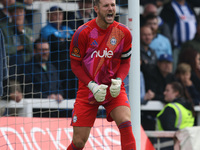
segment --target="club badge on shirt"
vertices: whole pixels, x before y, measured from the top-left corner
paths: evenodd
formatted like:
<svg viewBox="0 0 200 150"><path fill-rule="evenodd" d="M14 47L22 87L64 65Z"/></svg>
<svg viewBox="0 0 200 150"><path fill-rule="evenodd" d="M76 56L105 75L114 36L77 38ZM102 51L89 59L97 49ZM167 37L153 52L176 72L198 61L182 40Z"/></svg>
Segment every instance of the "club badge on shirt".
<svg viewBox="0 0 200 150"><path fill-rule="evenodd" d="M111 46L112 45L114 45L118 42L117 41L113 36L110 41Z"/></svg>
<svg viewBox="0 0 200 150"><path fill-rule="evenodd" d="M73 49L71 55L79 58L82 56L79 54L80 51L78 47L73 47Z"/></svg>
<svg viewBox="0 0 200 150"><path fill-rule="evenodd" d="M77 116L75 114L73 117L73 123L77 122Z"/></svg>

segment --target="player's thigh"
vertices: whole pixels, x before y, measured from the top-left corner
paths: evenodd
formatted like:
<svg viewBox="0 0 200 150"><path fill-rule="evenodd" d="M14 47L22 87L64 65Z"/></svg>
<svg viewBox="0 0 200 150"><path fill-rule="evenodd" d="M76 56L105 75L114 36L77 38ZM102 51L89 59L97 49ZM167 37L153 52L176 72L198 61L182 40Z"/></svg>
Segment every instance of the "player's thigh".
<svg viewBox="0 0 200 150"><path fill-rule="evenodd" d="M115 108L111 111L110 115L114 121L115 121L117 125L119 125L124 122L126 121L130 121L131 116L131 112L129 107L125 106L119 106Z"/></svg>
<svg viewBox="0 0 200 150"><path fill-rule="evenodd" d="M74 126L73 129L73 139L74 143L76 143L81 142L86 143L86 142L88 138L90 133L91 127L78 127Z"/></svg>
<svg viewBox="0 0 200 150"><path fill-rule="evenodd" d="M115 121L118 123L119 122L121 121L119 120L126 120L126 122L129 117L130 119L130 103L129 103L127 95L125 91L125 88L123 88L120 93L117 97L112 99L111 101L104 105L104 106L106 110L107 115L107 119L109 122L114 120ZM112 115L111 117L111 113L112 111ZM119 111L119 115L118 113Z"/></svg>
<svg viewBox="0 0 200 150"><path fill-rule="evenodd" d="M76 100L76 102L75 102L72 116L72 120L71 125L75 127L75 126L78 127L92 127L96 118L97 113L99 105L98 107L98 105L94 105L90 104L87 102L82 101L80 100Z"/></svg>

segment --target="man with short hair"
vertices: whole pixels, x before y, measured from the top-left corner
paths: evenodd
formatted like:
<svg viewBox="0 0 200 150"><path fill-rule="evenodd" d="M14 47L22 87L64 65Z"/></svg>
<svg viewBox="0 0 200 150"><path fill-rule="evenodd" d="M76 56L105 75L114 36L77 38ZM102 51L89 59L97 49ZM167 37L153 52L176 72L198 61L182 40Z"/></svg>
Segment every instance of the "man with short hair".
<svg viewBox="0 0 200 150"><path fill-rule="evenodd" d="M123 81L127 75L130 67L131 45L132 39L131 34L127 27L124 25L113 20L116 14L116 4L115 0L95 0L94 9L97 14L97 17L78 28L73 37L70 47L70 57L72 70L79 80L79 86L73 112L71 125L73 126L73 138L71 143L66 150L81 150L84 148L85 144L88 139L91 129L94 124L99 106L104 105L106 112L108 122L115 121L120 131L121 145L122 150L136 150L136 145L134 136L132 131L130 105L125 90Z"/></svg>
<svg viewBox="0 0 200 150"><path fill-rule="evenodd" d="M28 62L25 65L24 70L23 68L24 77L21 82L22 84L23 82L24 89L23 91L25 92L24 95L25 98L35 98L54 99L60 103L63 99L63 93L62 88L61 88L57 69L53 66L49 60L50 50L49 44L48 41L38 38L34 43L34 55L32 59ZM34 117L58 117L59 115L58 110L54 111L50 111L49 109L35 109L34 112Z"/></svg>
<svg viewBox="0 0 200 150"><path fill-rule="evenodd" d="M56 69L51 63L49 60L50 50L49 44L48 41L38 38L34 43L34 54L33 59L26 63L26 64L23 70L24 70L25 78L25 97L28 98L48 98L60 100L63 100L62 91L60 91L60 87L58 75L58 71Z"/></svg>
<svg viewBox="0 0 200 150"><path fill-rule="evenodd" d="M64 95L65 98L75 98L76 90L75 90L77 86L76 83L77 83L75 75L72 73L70 64L69 55L69 49L70 41L74 33L71 28L65 25L63 25L63 20L64 14L63 9L58 6L52 6L47 12L48 20L47 25L42 28L41 31L41 38L42 38L48 41L51 48L51 55L50 59L52 63L56 68L59 72L60 79L62 83L63 90L65 90L66 91Z"/></svg>
<svg viewBox="0 0 200 150"><path fill-rule="evenodd" d="M150 45L148 46L154 50L155 50L157 57L158 58L159 58L161 54L167 54L172 55L172 49L171 44L168 38L163 35L159 33L158 32L158 19L156 15L150 14L147 17L146 15L145 21L145 25L149 26L149 28L150 26L153 32L153 39Z"/></svg>
<svg viewBox="0 0 200 150"><path fill-rule="evenodd" d="M153 39L153 33L152 29L148 26L144 26L140 28L140 47L141 47L140 49L142 65L156 65L157 61L157 57L155 51L152 49L151 49L149 45L150 45Z"/></svg>
<svg viewBox="0 0 200 150"><path fill-rule="evenodd" d="M71 39L72 36L74 32L71 29L71 28L65 25L63 25L63 22L64 12L62 8L58 6L53 6L48 9L50 10L47 10L47 25L42 28L41 31L41 37L49 41L54 42L55 38L60 41L65 41L67 39Z"/></svg>
<svg viewBox="0 0 200 150"><path fill-rule="evenodd" d="M158 9L156 5L152 3L149 3L144 6L144 10L143 12L140 16L140 26L144 26L145 22L145 17L149 15L150 14L156 15L158 19L158 26L159 24L158 32L162 34L167 37L170 41L171 43L172 41L172 37L168 24L167 25L159 15L158 10Z"/></svg>

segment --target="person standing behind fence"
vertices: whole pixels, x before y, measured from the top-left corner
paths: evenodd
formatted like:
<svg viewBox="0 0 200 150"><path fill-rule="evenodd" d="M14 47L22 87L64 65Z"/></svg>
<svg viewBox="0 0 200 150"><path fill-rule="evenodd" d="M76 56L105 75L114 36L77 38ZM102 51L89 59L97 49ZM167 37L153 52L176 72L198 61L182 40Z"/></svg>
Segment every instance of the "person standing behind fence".
<svg viewBox="0 0 200 150"><path fill-rule="evenodd" d="M171 55L166 54L162 54L158 59L157 64L156 66L151 66L143 71L144 75L146 88L147 90L150 89L155 93L155 97L153 99L155 100L159 100L163 102L164 98L163 92L167 83L171 82L175 80L174 74L172 72L172 65L173 59Z"/></svg>
<svg viewBox="0 0 200 150"><path fill-rule="evenodd" d="M150 14L153 14L157 16L158 18L158 24L159 28L158 29L158 33L159 33L167 37L170 41L171 43L172 41L172 36L170 30L168 26L159 15L157 6L156 5L152 3L149 3L144 6L144 10L143 12L140 16L140 27L144 25L145 23L145 17Z"/></svg>
<svg viewBox="0 0 200 150"><path fill-rule="evenodd" d="M176 48L180 48L180 47L184 41L185 42L194 38L196 31L197 20L197 16L193 8L188 1L187 3L186 0L171 0L171 1L164 5L162 10L161 11L160 15L161 17L169 26L172 37L173 43L173 47Z"/></svg>
<svg viewBox="0 0 200 150"><path fill-rule="evenodd" d="M4 35L5 40L6 54L12 58L9 59L18 59L24 61L20 63L23 63L30 60L32 56L33 50L33 44L32 46L33 38L33 32L25 23L25 18L26 14L25 9L26 8L25 4L24 4L17 2L16 3L9 6L8 5L8 9L11 19L12 17L12 23L1 23L0 26Z"/></svg>
<svg viewBox="0 0 200 150"><path fill-rule="evenodd" d="M154 50L150 48L150 45L153 39L153 33L152 29L148 26L144 26L140 27L140 53L142 64L141 69L147 65L156 65L157 61L157 56Z"/></svg>
<svg viewBox="0 0 200 150"><path fill-rule="evenodd" d="M14 81L13 79L9 79L9 69L7 64L7 60L5 46L3 33L2 32L0 28L0 70L0 101L2 100L6 101L9 100L13 100L17 102L20 102L22 100L23 96L22 92L21 94L21 89L19 83L18 85L18 81ZM0 116L3 115L3 114L5 110L6 109L2 108L0 110Z"/></svg>
<svg viewBox="0 0 200 150"><path fill-rule="evenodd" d="M154 50L157 56L158 59L160 57L160 55L165 54L172 55L172 49L171 44L169 39L163 35L159 33L158 32L158 18L157 16L153 14L150 14L145 17L145 25L149 26L149 28L150 26L153 32L153 37L154 37L152 41L149 46Z"/></svg>
<svg viewBox="0 0 200 150"><path fill-rule="evenodd" d="M16 2L14 4L7 6L7 9L9 13L11 20L11 22L1 22L0 24L0 28L1 28L4 35L6 53L8 57L9 76L8 81L6 84L8 83L9 87L6 93L7 97L9 95L8 99L17 101L18 103L23 97L23 96L19 82L21 77L20 73L22 69L25 62L30 60L32 56L33 50L32 40L33 40L32 36L33 34L32 30L25 24L25 19L26 13L25 8L26 10L26 5L22 3ZM5 99L7 99L6 96Z"/></svg>
<svg viewBox="0 0 200 150"><path fill-rule="evenodd" d="M28 62L25 65L24 70L23 68L24 74L25 85L24 89L25 93L25 98L48 98L55 99L60 101L63 100L62 92L60 89L58 74L58 72L54 66L53 66L49 60L49 55L50 49L48 41L38 38L34 43L34 55L32 59Z"/></svg>
<svg viewBox="0 0 200 150"><path fill-rule="evenodd" d="M8 6L13 5L11 4L15 4L15 2L18 2L26 4L32 4L32 1L34 0L0 0L0 2L3 6L2 10L1 8L0 11L0 19L1 23L3 22L8 23L12 22L12 18L10 18L10 15L8 10Z"/></svg>
<svg viewBox="0 0 200 150"><path fill-rule="evenodd" d="M164 92L164 98L167 103L165 106L157 115L156 129L160 131L175 131L186 128L187 127L192 127L194 124L195 119L194 116L194 110L192 102L185 98L184 95L184 90L182 86L179 82L173 82L167 84ZM173 146L169 146L164 150L173 150ZM165 139L163 141L167 141L170 139ZM161 144L162 146L162 141ZM163 150L165 149L160 149Z"/></svg>
<svg viewBox="0 0 200 150"><path fill-rule="evenodd" d="M71 28L65 25L63 25L64 10L60 7L55 5L55 6L50 7L47 11L47 25L42 28L41 31L41 38L55 43L55 38L59 41L61 42L67 39L71 39L71 38L74 33ZM51 41L52 40L54 41Z"/></svg>
<svg viewBox="0 0 200 150"><path fill-rule="evenodd" d="M146 90L145 87L145 82L144 78L143 73L142 71L147 69L148 70L150 65L156 65L157 61L157 57L154 50L149 47L149 45L151 42L153 38L153 34L151 28L148 26L144 26L140 27L140 68L141 66L140 73L140 79L141 87L140 85L141 91L141 102L143 103L144 101L147 102L146 100L149 100L154 97L154 93L150 90ZM128 87L129 81L129 75L125 78L124 82L126 86L125 86L127 94L129 95L129 85Z"/></svg>
<svg viewBox="0 0 200 150"><path fill-rule="evenodd" d="M115 121L120 131L121 145L122 150L136 150L136 145L134 136L132 130L131 122L130 118L131 114L130 109L130 105L125 90L123 81L127 75L130 67L131 45L132 40L131 33L126 26L113 20L116 14L116 4L115 0L94 0L94 9L97 14L97 17L78 28L72 39L70 47L70 57L72 70L79 79L79 88L77 94L76 101L74 106L71 125L73 126L73 138L71 143L66 150L75 150L73 149L81 150L83 149L88 138L92 127L96 118L98 107L101 105L105 106L108 122Z"/></svg>
<svg viewBox="0 0 200 150"><path fill-rule="evenodd" d="M53 6L48 10L47 11L47 17L48 19L46 27L45 25L41 30L41 38L42 38L48 41L51 49L50 58L51 62L56 68L59 72L59 77L64 91L64 97L68 99L69 98L75 98L76 91L75 89L77 86L77 80L75 76L71 70L69 54L70 41L74 33L71 28L65 25L63 25L63 21L64 13L63 9L58 6Z"/></svg>

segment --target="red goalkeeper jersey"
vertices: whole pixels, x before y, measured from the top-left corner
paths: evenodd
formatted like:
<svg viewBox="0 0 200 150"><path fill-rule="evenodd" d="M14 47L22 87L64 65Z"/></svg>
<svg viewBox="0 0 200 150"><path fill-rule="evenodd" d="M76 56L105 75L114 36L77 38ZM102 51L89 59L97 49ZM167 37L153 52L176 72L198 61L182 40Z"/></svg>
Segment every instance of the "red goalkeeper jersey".
<svg viewBox="0 0 200 150"><path fill-rule="evenodd" d="M94 81L99 84L105 84L110 86L112 78L116 78L120 66L123 59L129 59L131 55L131 45L132 39L131 34L128 28L122 24L114 21L108 28L104 30L99 27L96 23L96 19L93 19L85 24L78 28L73 37L71 42L70 49L70 59L74 59L81 62L81 66L89 77ZM97 103L93 96L92 92L88 89L87 85L80 80L79 81L79 86L77 94L77 99L85 100L89 100L90 103ZM112 98L109 91L107 91L106 100L102 103L105 103ZM123 85L122 83L122 88L124 88Z"/></svg>

